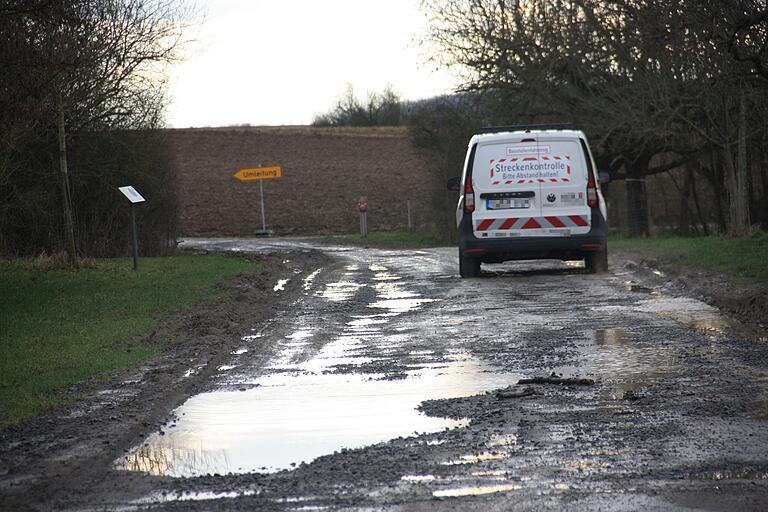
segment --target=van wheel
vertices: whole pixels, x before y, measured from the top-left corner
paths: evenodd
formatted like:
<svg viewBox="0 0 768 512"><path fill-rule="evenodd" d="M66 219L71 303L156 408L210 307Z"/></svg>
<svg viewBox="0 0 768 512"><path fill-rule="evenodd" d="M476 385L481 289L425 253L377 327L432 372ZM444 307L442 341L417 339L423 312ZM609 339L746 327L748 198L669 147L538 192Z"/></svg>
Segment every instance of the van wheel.
<svg viewBox="0 0 768 512"><path fill-rule="evenodd" d="M603 250L597 253L590 254L585 257L585 265L588 272L593 274L604 273L608 271L608 262L607 247L604 247Z"/></svg>
<svg viewBox="0 0 768 512"><path fill-rule="evenodd" d="M463 255L459 249L459 266L460 276L463 278L472 278L479 277L480 273L480 260L469 256Z"/></svg>

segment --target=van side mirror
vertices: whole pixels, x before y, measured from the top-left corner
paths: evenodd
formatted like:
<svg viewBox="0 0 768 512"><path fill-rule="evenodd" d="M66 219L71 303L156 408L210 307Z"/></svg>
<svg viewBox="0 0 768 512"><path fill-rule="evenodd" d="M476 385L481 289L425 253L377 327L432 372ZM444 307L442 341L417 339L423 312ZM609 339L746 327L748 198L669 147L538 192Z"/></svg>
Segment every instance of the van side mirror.
<svg viewBox="0 0 768 512"><path fill-rule="evenodd" d="M459 191L460 187L461 178L459 176L455 176L450 178L447 180L447 189L451 191Z"/></svg>
<svg viewBox="0 0 768 512"><path fill-rule="evenodd" d="M600 170L599 173L599 180L601 184L606 184L610 182L611 180L611 174L609 170Z"/></svg>

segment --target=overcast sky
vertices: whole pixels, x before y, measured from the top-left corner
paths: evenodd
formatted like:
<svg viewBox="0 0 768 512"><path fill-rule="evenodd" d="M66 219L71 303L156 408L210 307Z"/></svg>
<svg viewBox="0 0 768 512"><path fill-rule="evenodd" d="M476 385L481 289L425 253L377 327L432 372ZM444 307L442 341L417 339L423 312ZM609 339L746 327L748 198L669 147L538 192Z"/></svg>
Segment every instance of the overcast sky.
<svg viewBox="0 0 768 512"><path fill-rule="evenodd" d="M199 29L195 51L186 62L170 70L170 91L173 100L167 115L170 127L217 126L240 124L263 125L310 124L315 114L328 111L349 81L359 96L383 90L389 82L404 99L418 99L452 91L456 82L447 71L435 71L435 66L427 62L426 50L417 44L425 29L426 19L418 6L419 0L314 0L197 0L205 13L206 21Z"/></svg>

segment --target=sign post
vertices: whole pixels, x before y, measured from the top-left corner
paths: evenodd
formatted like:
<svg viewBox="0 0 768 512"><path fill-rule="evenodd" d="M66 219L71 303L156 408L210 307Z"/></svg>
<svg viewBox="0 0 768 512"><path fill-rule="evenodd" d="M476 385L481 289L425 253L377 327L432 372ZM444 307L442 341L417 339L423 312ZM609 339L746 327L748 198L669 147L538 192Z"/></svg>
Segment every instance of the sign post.
<svg viewBox="0 0 768 512"><path fill-rule="evenodd" d="M263 180L259 180L260 194L260 203L262 223L262 233L267 233L265 219L265 210L264 197L263 184Z"/></svg>
<svg viewBox="0 0 768 512"><path fill-rule="evenodd" d="M262 230L255 233L258 235L269 235L270 233L266 228L264 192L263 187L263 181L269 179L278 179L282 178L282 168L279 164L274 166L264 167L247 168L241 169L232 175L236 179L240 181L259 181L260 193L260 204L262 223Z"/></svg>
<svg viewBox="0 0 768 512"><path fill-rule="evenodd" d="M123 187L119 187L120 192L130 201L131 205L132 248L133 258L133 270L138 271L138 240L136 219L135 212L135 205L146 201L132 186L125 186Z"/></svg>
<svg viewBox="0 0 768 512"><path fill-rule="evenodd" d="M411 205L411 203L410 198L409 200L408 198L406 202L407 212L407 227L410 232L412 229Z"/></svg>

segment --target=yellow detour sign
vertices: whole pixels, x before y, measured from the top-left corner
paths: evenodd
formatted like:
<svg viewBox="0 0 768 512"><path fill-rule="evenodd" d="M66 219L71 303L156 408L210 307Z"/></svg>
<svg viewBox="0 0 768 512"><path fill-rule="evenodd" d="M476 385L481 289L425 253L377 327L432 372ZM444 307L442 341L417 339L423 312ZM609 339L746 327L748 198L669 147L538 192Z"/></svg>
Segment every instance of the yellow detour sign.
<svg viewBox="0 0 768 512"><path fill-rule="evenodd" d="M241 181L250 181L270 179L280 179L282 176L282 168L279 164L274 166L253 168L248 168L242 169L233 174L233 177Z"/></svg>

